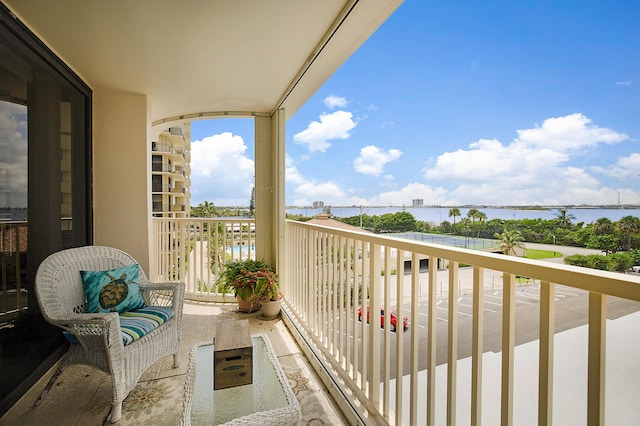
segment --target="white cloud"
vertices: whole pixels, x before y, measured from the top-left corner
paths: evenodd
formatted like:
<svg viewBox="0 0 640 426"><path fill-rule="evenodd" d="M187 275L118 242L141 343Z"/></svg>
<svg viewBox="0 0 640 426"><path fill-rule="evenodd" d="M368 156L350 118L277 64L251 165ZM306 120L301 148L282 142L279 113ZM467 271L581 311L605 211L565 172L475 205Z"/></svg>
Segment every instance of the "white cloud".
<svg viewBox="0 0 640 426"><path fill-rule="evenodd" d="M531 129L517 131L518 137L514 143L526 145L527 147L542 148L548 148L559 152L563 152L571 150L578 150L595 146L599 144L611 144L624 141L630 138L626 134L616 132L610 129L596 126L592 124L590 119L579 113L566 116L546 119L541 126Z"/></svg>
<svg viewBox="0 0 640 426"><path fill-rule="evenodd" d="M312 179L307 179L300 173L293 160L290 156L286 156L285 161L286 170L285 175L286 183L294 186L293 192L293 196L287 197L292 199L291 204L299 206L307 206L312 205L313 201L319 200L324 201L326 206L349 205L371 205L371 203L363 198L349 194L342 189L339 184L331 180L327 181L319 181Z"/></svg>
<svg viewBox="0 0 640 426"><path fill-rule="evenodd" d="M619 81L615 83L615 85L628 86L629 86L633 83L632 82L631 80L627 80L625 81Z"/></svg>
<svg viewBox="0 0 640 426"><path fill-rule="evenodd" d="M402 153L399 149L391 149L385 152L385 151L373 145L368 145L370 146L363 147L360 152L360 156L354 160L354 169L358 172L366 175L377 176L381 175L384 171L384 167L388 162L399 159Z"/></svg>
<svg viewBox="0 0 640 426"><path fill-rule="evenodd" d="M331 145L330 141L340 139L344 140L350 137L349 133L357 124L353 119L352 113L340 110L329 114L320 114L320 121L312 121L305 130L294 135L294 142L305 145L312 152L318 151L323 152L327 150Z"/></svg>
<svg viewBox="0 0 640 426"><path fill-rule="evenodd" d="M570 154L574 156L590 151L598 145L618 143L629 139L627 135L593 125L589 119L581 114L572 114L567 116L548 119L535 128L517 131L518 136L511 144L504 144L497 140L482 139L470 144L468 148L442 154L423 170L425 179L443 181L451 190L449 198L464 204L485 204L506 205L531 204L614 203L616 198L611 196L616 190L601 189L602 184L585 169L569 166ZM640 158L633 157L618 163L620 173L625 169L637 168Z"/></svg>
<svg viewBox="0 0 640 426"><path fill-rule="evenodd" d="M337 96L335 95L330 95L324 99L324 102L325 106L331 109L336 108L342 108L346 107L347 103L348 103L346 99L347 98Z"/></svg>
<svg viewBox="0 0 640 426"><path fill-rule="evenodd" d="M287 158L287 195L288 203L298 205L310 205L313 201L322 200L328 205L410 205L412 199L423 198L426 205L462 205L466 204L509 205L539 204L544 205L588 204L616 204L619 196L626 203L640 203L640 193L635 189L640 179L640 152L620 158L610 166L594 166L584 165L598 149L630 140L625 134L593 124L590 119L580 113L547 119L530 129L519 130L512 141L504 143L496 139L478 139L465 148L443 153L429 162L422 172L427 181L406 183L400 173L388 174L384 170L389 161L403 161L406 155L397 150L385 150L373 145L363 148L354 163L354 169L362 175L346 174L332 180L303 176L302 158L298 158L297 165ZM368 176L379 176L376 185L369 185ZM621 184L617 185L603 178L617 178ZM585 161L574 161L582 155Z"/></svg>
<svg viewBox="0 0 640 426"><path fill-rule="evenodd" d="M626 178L637 177L640 172L640 153L632 153L627 157L619 158L615 164L610 167L606 168L595 166L591 168L592 171L606 176L622 179Z"/></svg>
<svg viewBox="0 0 640 426"><path fill-rule="evenodd" d="M221 206L232 205L248 205L254 180L254 161L246 156L247 147L242 137L227 132L191 142L191 179L192 197L191 204L196 205L205 200Z"/></svg>

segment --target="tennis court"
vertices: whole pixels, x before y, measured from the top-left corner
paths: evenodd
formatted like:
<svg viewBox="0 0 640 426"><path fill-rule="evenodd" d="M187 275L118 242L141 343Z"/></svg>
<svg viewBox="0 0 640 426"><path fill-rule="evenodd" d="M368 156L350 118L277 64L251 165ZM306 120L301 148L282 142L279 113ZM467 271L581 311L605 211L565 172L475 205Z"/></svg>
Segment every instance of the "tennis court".
<svg viewBox="0 0 640 426"><path fill-rule="evenodd" d="M415 232L404 232L400 233L396 233L384 234L387 236L398 238L425 242L428 243L480 250L495 248L498 246L499 242L496 240L480 238L476 238L469 236L445 235L425 233Z"/></svg>

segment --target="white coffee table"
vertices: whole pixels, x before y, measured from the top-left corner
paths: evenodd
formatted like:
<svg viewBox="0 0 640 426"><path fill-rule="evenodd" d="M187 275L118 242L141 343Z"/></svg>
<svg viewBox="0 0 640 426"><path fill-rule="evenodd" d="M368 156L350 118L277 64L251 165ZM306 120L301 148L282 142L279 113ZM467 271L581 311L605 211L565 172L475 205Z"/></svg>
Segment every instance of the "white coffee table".
<svg viewBox="0 0 640 426"><path fill-rule="evenodd" d="M191 349L185 387L185 397L183 417L183 424L196 426L205 425L280 425L295 422L301 419L300 406L277 359L267 335L262 333L252 336L253 350L253 384L218 390L213 389L213 344L206 342L193 345Z"/></svg>

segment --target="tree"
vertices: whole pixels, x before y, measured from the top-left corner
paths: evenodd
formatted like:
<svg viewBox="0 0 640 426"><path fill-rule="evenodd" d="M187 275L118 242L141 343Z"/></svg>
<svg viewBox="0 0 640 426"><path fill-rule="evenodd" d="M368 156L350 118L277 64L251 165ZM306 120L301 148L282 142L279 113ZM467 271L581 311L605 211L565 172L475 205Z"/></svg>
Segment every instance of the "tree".
<svg viewBox="0 0 640 426"><path fill-rule="evenodd" d="M253 187L251 193L251 195L249 207L249 217L254 217L255 203L255 187Z"/></svg>
<svg viewBox="0 0 640 426"><path fill-rule="evenodd" d="M218 216L218 210L212 202L204 201L194 208L191 209L191 217L204 217L209 218Z"/></svg>
<svg viewBox="0 0 640 426"><path fill-rule="evenodd" d="M414 216L408 212L398 212L394 214L387 213L381 216L378 222L377 222L375 231L376 233L385 232L400 232L415 231L417 228L417 222Z"/></svg>
<svg viewBox="0 0 640 426"><path fill-rule="evenodd" d="M440 228L441 232L447 233L451 232L452 228L452 224L448 221L444 220L440 225Z"/></svg>
<svg viewBox="0 0 640 426"><path fill-rule="evenodd" d="M640 219L636 217L632 216L625 216L618 221L618 226L622 234L626 237L627 241L627 250L630 251L631 249L631 236L640 233Z"/></svg>
<svg viewBox="0 0 640 426"><path fill-rule="evenodd" d="M555 219L559 226L563 228L567 228L571 226L572 225L572 221L576 219L576 217L572 214L568 213L567 209L559 209L559 213L556 214L556 219Z"/></svg>
<svg viewBox="0 0 640 426"><path fill-rule="evenodd" d="M455 235L455 231L456 217L461 216L460 210L457 208L451 208L449 211L449 217L453 217L453 231Z"/></svg>
<svg viewBox="0 0 640 426"><path fill-rule="evenodd" d="M515 248L523 248L524 246L523 240L521 235L519 231L515 230L510 230L504 229L503 233L495 233L494 237L501 241L500 242L499 248L505 255L509 255L513 253L513 255L517 255Z"/></svg>
<svg viewBox="0 0 640 426"><path fill-rule="evenodd" d="M479 221L478 238L480 238L480 232L482 228L483 223L486 221L487 217L487 216L484 212L478 211L476 217L478 220Z"/></svg>
<svg viewBox="0 0 640 426"><path fill-rule="evenodd" d="M610 219L604 217L595 221L593 225L593 232L597 235L609 235L614 233L615 227L613 223Z"/></svg>
<svg viewBox="0 0 640 426"><path fill-rule="evenodd" d="M478 219L481 213L478 209L473 208L469 210L467 214L467 218L471 219L472 223L471 226L472 230L472 234L471 234L473 237L473 232L475 228L475 220Z"/></svg>
<svg viewBox="0 0 640 426"><path fill-rule="evenodd" d="M619 242L619 238L612 234L594 234L590 238L586 246L586 247L600 250L606 254L615 253Z"/></svg>

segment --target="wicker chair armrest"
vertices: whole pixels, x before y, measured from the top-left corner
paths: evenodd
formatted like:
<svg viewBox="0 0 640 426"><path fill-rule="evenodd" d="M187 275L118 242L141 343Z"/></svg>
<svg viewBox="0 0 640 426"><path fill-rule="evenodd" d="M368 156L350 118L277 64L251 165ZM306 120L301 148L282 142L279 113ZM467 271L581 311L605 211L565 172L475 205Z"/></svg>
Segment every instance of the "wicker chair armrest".
<svg viewBox="0 0 640 426"><path fill-rule="evenodd" d="M62 328L76 337L83 346L85 338L95 339L99 338L104 341L110 347L123 345L120 327L120 321L119 314L114 312L107 313L84 313L65 315L64 317L52 320L52 323Z"/></svg>
<svg viewBox="0 0 640 426"><path fill-rule="evenodd" d="M181 313L184 300L185 290L185 284L181 282L150 282L145 280L141 280L139 286L144 298L149 305L158 306L166 306L171 307L177 312Z"/></svg>

